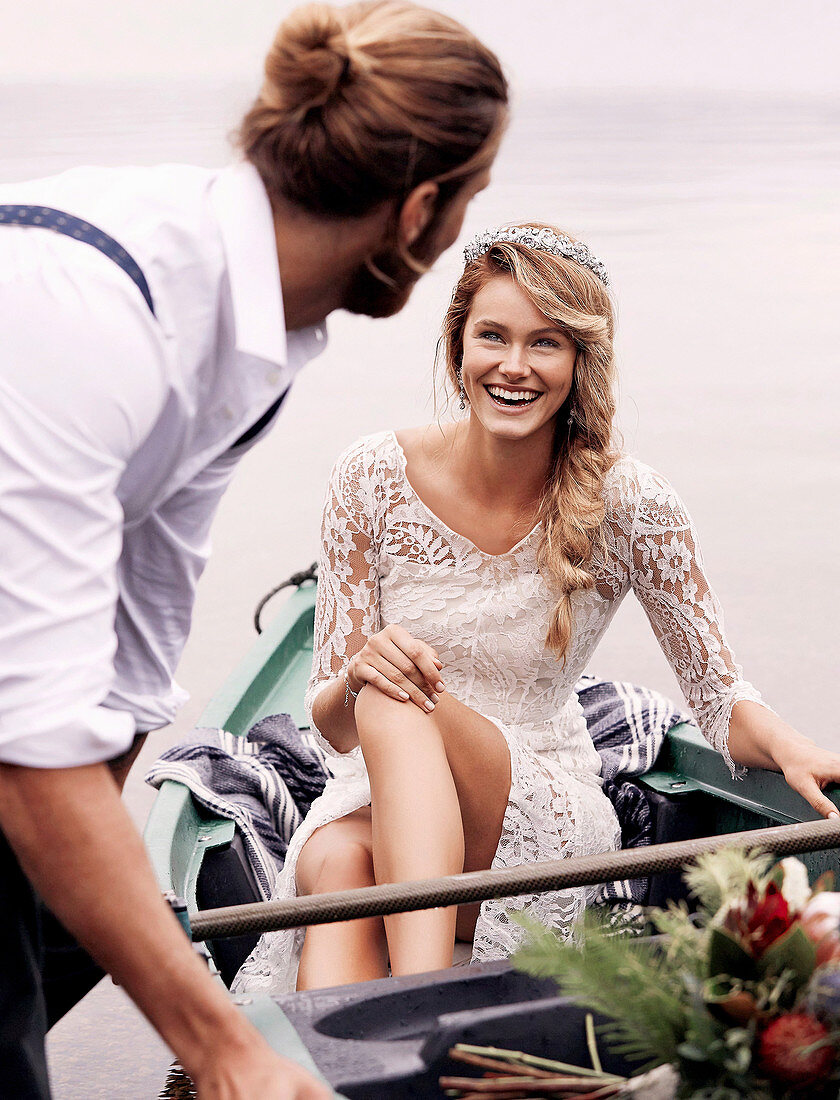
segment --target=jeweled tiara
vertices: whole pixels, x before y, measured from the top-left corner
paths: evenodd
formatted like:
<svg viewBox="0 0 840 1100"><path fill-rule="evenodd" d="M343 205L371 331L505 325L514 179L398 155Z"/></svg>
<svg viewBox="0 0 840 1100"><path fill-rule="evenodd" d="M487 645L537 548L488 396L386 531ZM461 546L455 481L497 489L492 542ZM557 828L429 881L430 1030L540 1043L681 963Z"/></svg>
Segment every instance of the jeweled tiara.
<svg viewBox="0 0 840 1100"><path fill-rule="evenodd" d="M474 237L464 249L465 267L490 250L493 245L502 242L517 243L541 251L571 259L589 269L605 286L609 286L609 276L605 265L582 242L574 242L564 235L558 235L552 229L527 226L516 226L484 231Z"/></svg>

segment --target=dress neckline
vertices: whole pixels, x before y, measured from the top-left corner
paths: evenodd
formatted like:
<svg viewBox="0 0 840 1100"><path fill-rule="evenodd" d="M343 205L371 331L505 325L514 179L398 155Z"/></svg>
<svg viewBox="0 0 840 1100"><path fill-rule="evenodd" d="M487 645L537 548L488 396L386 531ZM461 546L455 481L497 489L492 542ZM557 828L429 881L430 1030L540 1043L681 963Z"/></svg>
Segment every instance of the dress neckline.
<svg viewBox="0 0 840 1100"><path fill-rule="evenodd" d="M393 430L388 430L387 434L393 442L400 463L402 479L406 488L415 501L440 528L451 537L459 540L484 558L500 560L511 556L526 545L541 526L541 521L537 521L528 533L508 550L500 554L492 554L483 550L465 535L451 528L425 503L412 484L408 476L407 467L407 457L402 446Z"/></svg>

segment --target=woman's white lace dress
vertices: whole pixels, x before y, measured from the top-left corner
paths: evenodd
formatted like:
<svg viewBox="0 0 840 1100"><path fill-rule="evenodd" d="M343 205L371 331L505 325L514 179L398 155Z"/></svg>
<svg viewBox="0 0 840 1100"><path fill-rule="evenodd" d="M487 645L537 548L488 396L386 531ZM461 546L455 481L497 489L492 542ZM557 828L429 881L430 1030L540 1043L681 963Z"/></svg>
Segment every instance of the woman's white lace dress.
<svg viewBox="0 0 840 1100"><path fill-rule="evenodd" d="M535 528L505 555L489 555L449 528L422 503L406 477L405 457L393 432L363 438L347 450L334 467L324 513L312 676L307 695L307 707L375 631L395 622L435 648L443 663L447 691L498 725L511 753L511 788L494 868L605 851L619 846L618 822L599 780L600 759L590 739L574 687L626 592L631 589L640 601L705 736L731 762L727 748L728 722L735 701L760 698L743 677L724 639L721 610L707 582L690 517L665 478L630 457L621 458L607 477L603 549L594 560L595 588L573 596L574 630L565 665L543 645L554 596L535 564L541 529ZM522 930L506 914L523 909L562 932L571 930L587 902L585 889L568 889L540 895L484 902L476 927L473 960L507 957L516 948ZM297 854L315 829L370 802L370 788L360 748L341 755L322 739L334 775L292 839L273 897L293 897ZM264 935L236 978L235 990L293 991L304 931L294 930Z"/></svg>

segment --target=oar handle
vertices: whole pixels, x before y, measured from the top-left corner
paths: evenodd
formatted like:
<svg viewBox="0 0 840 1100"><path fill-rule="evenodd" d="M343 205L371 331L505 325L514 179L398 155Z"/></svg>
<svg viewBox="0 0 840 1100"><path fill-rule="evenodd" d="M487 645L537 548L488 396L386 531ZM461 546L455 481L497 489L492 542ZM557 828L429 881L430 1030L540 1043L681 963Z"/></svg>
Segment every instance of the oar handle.
<svg viewBox="0 0 840 1100"><path fill-rule="evenodd" d="M782 856L840 847L840 819L820 820L557 860L519 866L471 872L441 878L392 884L207 910L191 916L192 940L228 937L405 912L604 883L619 879L631 879L681 868L701 855L727 848L761 849Z"/></svg>

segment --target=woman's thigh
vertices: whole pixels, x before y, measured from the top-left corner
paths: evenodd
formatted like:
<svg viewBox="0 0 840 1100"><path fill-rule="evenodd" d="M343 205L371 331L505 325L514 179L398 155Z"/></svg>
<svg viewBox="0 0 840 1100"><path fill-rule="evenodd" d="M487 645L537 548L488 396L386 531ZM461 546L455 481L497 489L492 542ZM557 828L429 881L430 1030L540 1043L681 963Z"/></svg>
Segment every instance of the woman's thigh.
<svg viewBox="0 0 840 1100"><path fill-rule="evenodd" d="M460 804L465 836L465 871L483 869L490 866L497 848L510 792L511 778L510 752L503 735L495 724L446 693L441 693L440 700L431 716L441 733Z"/></svg>
<svg viewBox="0 0 840 1100"><path fill-rule="evenodd" d="M369 767L380 753L403 752L410 761L413 738L437 734L441 739L459 800L464 832L466 870L482 869L490 866L498 844L510 790L511 776L510 755L504 736L495 724L444 692L432 713L426 715L411 703L391 699L367 684L357 703L357 721L362 746Z"/></svg>
<svg viewBox="0 0 840 1100"><path fill-rule="evenodd" d="M298 857L295 874L298 894L306 894L335 889L348 889L373 883L371 820L370 806L364 806L315 830L302 847Z"/></svg>

